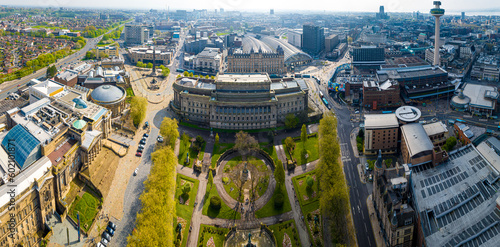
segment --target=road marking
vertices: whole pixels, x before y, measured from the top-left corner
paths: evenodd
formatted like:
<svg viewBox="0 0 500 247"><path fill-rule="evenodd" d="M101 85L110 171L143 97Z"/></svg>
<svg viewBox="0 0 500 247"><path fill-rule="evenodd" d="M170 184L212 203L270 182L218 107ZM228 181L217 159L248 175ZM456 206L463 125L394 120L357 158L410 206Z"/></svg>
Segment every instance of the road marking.
<svg viewBox="0 0 500 247"><path fill-rule="evenodd" d="M365 231L368 233L367 226L366 227L366 222L364 222Z"/></svg>
<svg viewBox="0 0 500 247"><path fill-rule="evenodd" d="M354 207L352 208L353 216L355 214L355 210Z"/></svg>
<svg viewBox="0 0 500 247"><path fill-rule="evenodd" d="M371 245L370 239L367 234L367 237L368 241L370 247Z"/></svg>

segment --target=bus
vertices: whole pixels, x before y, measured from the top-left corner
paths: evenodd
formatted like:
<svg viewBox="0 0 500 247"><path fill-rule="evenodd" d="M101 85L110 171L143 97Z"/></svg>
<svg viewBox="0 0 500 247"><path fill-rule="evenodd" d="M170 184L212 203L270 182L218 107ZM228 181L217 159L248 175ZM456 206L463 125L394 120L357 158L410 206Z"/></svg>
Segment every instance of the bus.
<svg viewBox="0 0 500 247"><path fill-rule="evenodd" d="M392 111L382 111L383 114L388 114L392 113Z"/></svg>
<svg viewBox="0 0 500 247"><path fill-rule="evenodd" d="M184 71L185 70L179 68L175 70L177 71L175 72L183 73Z"/></svg>
<svg viewBox="0 0 500 247"><path fill-rule="evenodd" d="M193 73L194 75L194 70L187 70L188 73Z"/></svg>
<svg viewBox="0 0 500 247"><path fill-rule="evenodd" d="M449 125L454 125L455 124L455 120L449 119L448 122Z"/></svg>
<svg viewBox="0 0 500 247"><path fill-rule="evenodd" d="M460 119L456 119L456 123L457 122L465 123L467 121Z"/></svg>
<svg viewBox="0 0 500 247"><path fill-rule="evenodd" d="M312 77L308 74L304 74L303 73L302 78L309 78Z"/></svg>
<svg viewBox="0 0 500 247"><path fill-rule="evenodd" d="M324 98L323 97L323 103L324 101L325 107L326 105L328 109L329 107L329 105L328 101Z"/></svg>

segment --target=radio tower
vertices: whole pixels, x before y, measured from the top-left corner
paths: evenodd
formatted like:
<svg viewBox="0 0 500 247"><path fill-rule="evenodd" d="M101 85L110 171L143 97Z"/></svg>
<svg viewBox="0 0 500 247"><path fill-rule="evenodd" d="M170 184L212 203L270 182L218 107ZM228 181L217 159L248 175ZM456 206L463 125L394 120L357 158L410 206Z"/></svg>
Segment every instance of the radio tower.
<svg viewBox="0 0 500 247"><path fill-rule="evenodd" d="M430 10L431 16L432 14L435 18L435 37L434 58L434 66L439 66L440 64L439 44L440 40L440 17L445 14L445 10L440 8L441 2L439 1L434 1L433 4L434 4L434 8Z"/></svg>

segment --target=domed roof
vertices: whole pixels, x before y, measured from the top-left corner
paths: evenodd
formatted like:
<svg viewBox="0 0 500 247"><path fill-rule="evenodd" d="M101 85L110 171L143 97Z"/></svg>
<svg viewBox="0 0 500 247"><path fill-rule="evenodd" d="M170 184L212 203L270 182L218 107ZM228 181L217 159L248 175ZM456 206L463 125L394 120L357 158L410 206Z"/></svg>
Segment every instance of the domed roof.
<svg viewBox="0 0 500 247"><path fill-rule="evenodd" d="M75 120L77 121L73 122L73 127L77 129L83 129L81 128L85 127L86 123L86 121L79 119L80 120Z"/></svg>
<svg viewBox="0 0 500 247"><path fill-rule="evenodd" d="M121 99L125 96L125 91L121 88L116 86L110 85L101 85L92 91L91 96L92 99L98 103L112 103Z"/></svg>

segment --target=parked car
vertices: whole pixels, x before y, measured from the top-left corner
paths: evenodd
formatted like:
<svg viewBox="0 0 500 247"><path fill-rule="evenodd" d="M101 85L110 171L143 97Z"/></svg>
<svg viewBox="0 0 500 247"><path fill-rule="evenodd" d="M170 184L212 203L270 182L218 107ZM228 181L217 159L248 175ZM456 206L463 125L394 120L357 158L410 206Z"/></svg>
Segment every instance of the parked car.
<svg viewBox="0 0 500 247"><path fill-rule="evenodd" d="M137 152L141 152L145 149L144 148L143 146L139 146L137 150Z"/></svg>
<svg viewBox="0 0 500 247"><path fill-rule="evenodd" d="M365 163L365 170L368 171L370 170L369 165L368 163Z"/></svg>
<svg viewBox="0 0 500 247"><path fill-rule="evenodd" d="M102 246L107 247L107 246L109 242L110 241L107 241L104 237L103 239L102 237L101 242L98 243L98 247L100 243L101 245Z"/></svg>
<svg viewBox="0 0 500 247"><path fill-rule="evenodd" d="M359 114L359 110L357 110L356 109L355 114Z"/></svg>
<svg viewBox="0 0 500 247"><path fill-rule="evenodd" d="M133 175L136 176L138 172L138 168L137 167L134 171Z"/></svg>
<svg viewBox="0 0 500 247"><path fill-rule="evenodd" d="M143 136L143 138L148 138L149 136L149 134L148 133L144 133Z"/></svg>
<svg viewBox="0 0 500 247"><path fill-rule="evenodd" d="M109 227L115 231L116 231L116 226L117 228L116 224L112 223L114 222L109 221L108 223L108 227Z"/></svg>
<svg viewBox="0 0 500 247"><path fill-rule="evenodd" d="M137 147L139 148L143 148L146 147L142 144L141 144Z"/></svg>
<svg viewBox="0 0 500 247"><path fill-rule="evenodd" d="M111 237L107 232L103 232L102 235L102 239L106 239L109 243L111 239Z"/></svg>
<svg viewBox="0 0 500 247"><path fill-rule="evenodd" d="M138 157L142 157L142 153L143 152L139 151L137 152L136 153L137 158Z"/></svg>
<svg viewBox="0 0 500 247"><path fill-rule="evenodd" d="M108 226L106 229L106 232L110 235L111 235L112 238L114 236L114 232L116 232Z"/></svg>
<svg viewBox="0 0 500 247"><path fill-rule="evenodd" d="M159 136L157 139L158 142L162 143L164 141L163 137Z"/></svg>
<svg viewBox="0 0 500 247"><path fill-rule="evenodd" d="M146 139L141 139L140 144L145 145L146 141Z"/></svg>

